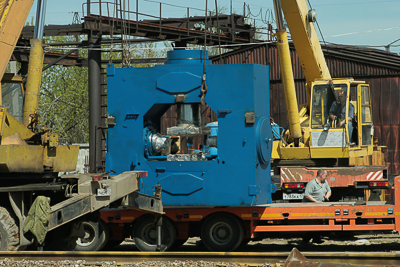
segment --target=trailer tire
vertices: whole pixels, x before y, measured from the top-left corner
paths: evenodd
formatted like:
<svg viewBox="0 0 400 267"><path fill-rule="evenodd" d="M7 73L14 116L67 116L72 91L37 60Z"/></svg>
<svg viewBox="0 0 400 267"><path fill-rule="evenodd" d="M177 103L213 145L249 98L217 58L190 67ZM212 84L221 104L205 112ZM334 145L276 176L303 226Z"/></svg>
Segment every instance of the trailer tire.
<svg viewBox="0 0 400 267"><path fill-rule="evenodd" d="M85 234L85 238L78 238L76 242L76 246L74 250L77 251L99 251L107 244L109 233L107 225L101 220L97 221L98 222L92 221L88 221L82 222L84 228Z"/></svg>
<svg viewBox="0 0 400 267"><path fill-rule="evenodd" d="M144 251L156 251L157 231L154 216L149 215L139 218L133 229L133 237L135 244L139 250ZM171 248L175 241L176 235L176 230L174 225L172 221L167 217L163 216L162 221L162 226L161 230L162 234L161 241L161 251L167 250Z"/></svg>
<svg viewBox="0 0 400 267"><path fill-rule="evenodd" d="M229 214L218 214L210 217L206 220L202 227L201 234L201 239L206 247L211 251L222 251L226 252L235 250L239 247L243 240L244 234L244 230L241 224L238 219L233 216Z"/></svg>
<svg viewBox="0 0 400 267"><path fill-rule="evenodd" d="M19 249L19 228L10 214L6 208L0 207L0 251L14 251Z"/></svg>

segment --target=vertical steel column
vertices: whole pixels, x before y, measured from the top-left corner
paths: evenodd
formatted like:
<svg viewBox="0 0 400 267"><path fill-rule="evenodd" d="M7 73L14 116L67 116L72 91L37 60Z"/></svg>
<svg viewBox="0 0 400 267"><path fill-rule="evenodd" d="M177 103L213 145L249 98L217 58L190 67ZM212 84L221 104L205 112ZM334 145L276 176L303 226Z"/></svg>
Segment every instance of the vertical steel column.
<svg viewBox="0 0 400 267"><path fill-rule="evenodd" d="M139 5L138 0L136 0L136 32L138 32L139 16L138 18L139 14L138 11Z"/></svg>
<svg viewBox="0 0 400 267"><path fill-rule="evenodd" d="M91 12L91 1L89 0L87 0L87 16L89 16Z"/></svg>
<svg viewBox="0 0 400 267"><path fill-rule="evenodd" d="M37 5L36 17L35 22L34 35L34 39L43 39L44 30L45 16L46 12L47 0L38 0Z"/></svg>
<svg viewBox="0 0 400 267"><path fill-rule="evenodd" d="M100 41L101 37L100 33L90 32L88 39L89 44L88 63L89 97L89 170L90 174L101 170L101 125L101 77L100 73L101 69L101 60Z"/></svg>

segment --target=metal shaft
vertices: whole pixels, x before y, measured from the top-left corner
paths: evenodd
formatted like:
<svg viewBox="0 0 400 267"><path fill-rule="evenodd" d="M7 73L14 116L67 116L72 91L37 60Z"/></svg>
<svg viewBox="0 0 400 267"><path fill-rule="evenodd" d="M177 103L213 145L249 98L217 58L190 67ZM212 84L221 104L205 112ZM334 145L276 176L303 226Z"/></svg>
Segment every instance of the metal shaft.
<svg viewBox="0 0 400 267"><path fill-rule="evenodd" d="M101 60L100 41L101 37L93 33L89 34L88 72L89 80L89 158L90 172L93 173L98 171L101 167L101 129L99 128L102 124L101 123L101 78L100 74Z"/></svg>
<svg viewBox="0 0 400 267"><path fill-rule="evenodd" d="M40 87L41 83L42 69L44 56L43 45L43 36L45 16L46 6L46 0L38 0L37 7L36 18L36 22L34 32L34 39L31 40L31 47L29 60L28 73L24 101L23 124L24 126L28 126L30 123L30 115L35 113L38 108L39 100Z"/></svg>
<svg viewBox="0 0 400 267"><path fill-rule="evenodd" d="M156 251L161 251L165 250L161 247L162 235L162 216L158 214L156 216L156 220L157 238L156 247Z"/></svg>
<svg viewBox="0 0 400 267"><path fill-rule="evenodd" d="M301 138L301 129L300 125L298 107L296 94L292 68L289 48L286 30L277 31L277 47L279 60L281 71L281 75L283 84L286 108L288 119L289 124L290 136L295 139L295 144L297 139Z"/></svg>
<svg viewBox="0 0 400 267"><path fill-rule="evenodd" d="M36 19L35 21L34 38L37 39L43 39L44 28L45 18L46 8L46 4L47 0L38 0L37 5Z"/></svg>
<svg viewBox="0 0 400 267"><path fill-rule="evenodd" d="M295 88L294 79L291 60L289 46L288 42L287 33L283 23L283 18L280 0L274 0L274 7L275 11L277 28L276 32L277 42L277 47L280 66L281 76L284 92L286 108L288 119L290 135L294 140L295 145L298 146L301 136L301 131L298 108L296 93Z"/></svg>
<svg viewBox="0 0 400 267"><path fill-rule="evenodd" d="M38 108L39 96L41 81L42 70L43 60L43 56L44 52L42 47L43 41L42 39L31 39L31 49L30 54L28 71L28 75L24 100L23 125L27 127L30 123L30 115L35 113Z"/></svg>

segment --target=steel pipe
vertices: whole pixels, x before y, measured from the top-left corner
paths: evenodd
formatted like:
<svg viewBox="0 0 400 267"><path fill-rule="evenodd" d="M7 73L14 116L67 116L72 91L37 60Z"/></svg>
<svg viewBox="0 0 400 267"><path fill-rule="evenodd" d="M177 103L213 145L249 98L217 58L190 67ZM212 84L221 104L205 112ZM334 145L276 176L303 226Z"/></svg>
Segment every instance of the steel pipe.
<svg viewBox="0 0 400 267"><path fill-rule="evenodd" d="M101 124L101 78L100 73L101 69L101 51L93 48L100 48L100 42L101 36L98 34L90 33L89 36L88 70L89 90L89 160L90 172L94 173L101 169L102 169L101 162Z"/></svg>

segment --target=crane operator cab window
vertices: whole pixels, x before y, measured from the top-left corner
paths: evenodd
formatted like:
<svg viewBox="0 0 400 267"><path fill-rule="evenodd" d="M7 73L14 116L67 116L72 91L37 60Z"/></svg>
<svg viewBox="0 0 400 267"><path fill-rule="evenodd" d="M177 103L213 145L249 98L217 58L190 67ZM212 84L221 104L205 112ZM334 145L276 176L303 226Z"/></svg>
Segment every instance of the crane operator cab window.
<svg viewBox="0 0 400 267"><path fill-rule="evenodd" d="M312 91L311 129L320 129L320 131L316 131L312 133L312 142L313 146L328 146L341 147L346 146L348 139L350 144L352 142L353 130L354 130L353 123L355 111L354 104L349 101L349 88L348 84L320 84L314 85Z"/></svg>
<svg viewBox="0 0 400 267"><path fill-rule="evenodd" d="M6 107L8 112L17 119L21 122L22 122L23 112L23 94L22 83L20 82L15 82L5 81L3 80L1 84L2 98L2 106Z"/></svg>
<svg viewBox="0 0 400 267"><path fill-rule="evenodd" d="M361 136L359 136L362 145L372 145L373 127L372 114L370 97L370 93L369 86L365 84L361 84L363 85L358 85L358 88L361 96L360 97L361 100L359 104L360 114L360 119L358 120L359 128L360 126L362 132Z"/></svg>

